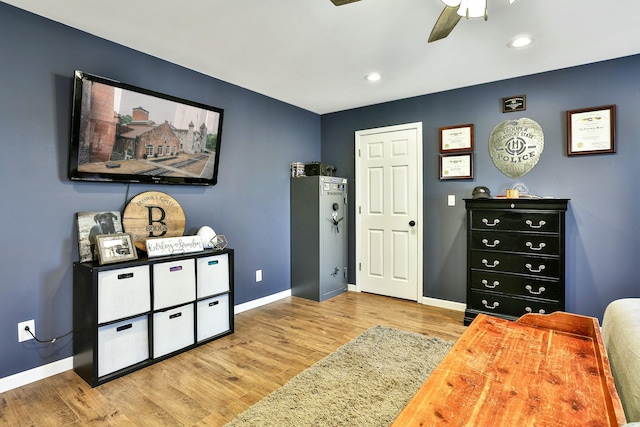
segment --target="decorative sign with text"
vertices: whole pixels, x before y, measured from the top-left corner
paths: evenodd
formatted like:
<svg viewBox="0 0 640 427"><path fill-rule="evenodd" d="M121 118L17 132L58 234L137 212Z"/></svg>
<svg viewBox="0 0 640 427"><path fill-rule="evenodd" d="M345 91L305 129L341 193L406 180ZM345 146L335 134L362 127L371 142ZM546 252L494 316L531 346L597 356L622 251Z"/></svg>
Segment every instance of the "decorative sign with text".
<svg viewBox="0 0 640 427"><path fill-rule="evenodd" d="M522 177L533 169L539 160L544 148L544 137L542 129L539 124L532 120L527 118L522 118L517 120L507 120L502 122L495 127L491 133L489 140L489 152L493 162L498 169L503 173L508 176L515 179Z"/></svg>
<svg viewBox="0 0 640 427"><path fill-rule="evenodd" d="M146 239L147 256L149 257L171 255L181 254L195 252L200 252L204 250L202 239L198 236L185 236L181 237Z"/></svg>
<svg viewBox="0 0 640 427"><path fill-rule="evenodd" d="M184 211L178 202L166 193L151 191L139 194L132 198L126 207L122 219L122 223L125 231L132 234L135 246L142 251L147 251L146 240L149 239L167 237L179 237L184 235L186 221Z"/></svg>

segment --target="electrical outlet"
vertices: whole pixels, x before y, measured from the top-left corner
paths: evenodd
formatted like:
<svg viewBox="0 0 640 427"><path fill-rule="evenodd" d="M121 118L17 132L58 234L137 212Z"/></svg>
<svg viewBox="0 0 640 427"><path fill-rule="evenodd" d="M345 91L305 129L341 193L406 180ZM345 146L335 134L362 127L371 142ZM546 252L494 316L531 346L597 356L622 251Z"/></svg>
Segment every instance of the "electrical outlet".
<svg viewBox="0 0 640 427"><path fill-rule="evenodd" d="M24 328L28 326L29 330L35 335L35 319L30 320L18 323L18 342L21 342L33 339L33 336L28 332Z"/></svg>
<svg viewBox="0 0 640 427"><path fill-rule="evenodd" d="M262 270L256 270L256 282L261 282L262 280Z"/></svg>

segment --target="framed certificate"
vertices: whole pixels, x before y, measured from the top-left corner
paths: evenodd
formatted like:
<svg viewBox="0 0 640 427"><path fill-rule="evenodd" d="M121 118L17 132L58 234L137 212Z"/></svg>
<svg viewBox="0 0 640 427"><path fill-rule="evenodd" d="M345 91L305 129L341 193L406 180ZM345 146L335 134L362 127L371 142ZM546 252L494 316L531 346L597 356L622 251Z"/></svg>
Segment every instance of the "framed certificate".
<svg viewBox="0 0 640 427"><path fill-rule="evenodd" d="M440 128L440 152L442 153L462 151L472 151L474 144L474 124L466 124L462 125L452 126Z"/></svg>
<svg viewBox="0 0 640 427"><path fill-rule="evenodd" d="M567 111L567 156L593 154L616 153L615 138L616 105L607 105L598 107Z"/></svg>
<svg viewBox="0 0 640 427"><path fill-rule="evenodd" d="M453 154L440 154L440 180L461 179L469 179L473 178L473 152L465 152L467 153Z"/></svg>

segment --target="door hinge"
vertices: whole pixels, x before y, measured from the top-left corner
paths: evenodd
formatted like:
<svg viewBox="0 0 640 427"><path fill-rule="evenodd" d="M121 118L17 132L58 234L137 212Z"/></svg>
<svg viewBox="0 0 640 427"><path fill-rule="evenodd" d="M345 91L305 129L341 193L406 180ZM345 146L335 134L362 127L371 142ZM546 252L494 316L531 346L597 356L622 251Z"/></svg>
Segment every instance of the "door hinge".
<svg viewBox="0 0 640 427"><path fill-rule="evenodd" d="M362 271L362 265L363 264L359 263L359 271Z"/></svg>
<svg viewBox="0 0 640 427"><path fill-rule="evenodd" d="M357 213L361 214L361 206L359 206L358 209L359 212Z"/></svg>

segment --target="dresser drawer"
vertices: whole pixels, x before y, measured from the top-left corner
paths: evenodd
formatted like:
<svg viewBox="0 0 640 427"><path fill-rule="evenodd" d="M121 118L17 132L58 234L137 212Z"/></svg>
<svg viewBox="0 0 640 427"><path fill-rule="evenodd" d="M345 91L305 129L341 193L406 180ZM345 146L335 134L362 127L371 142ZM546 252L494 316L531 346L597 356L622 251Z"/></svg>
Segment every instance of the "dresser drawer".
<svg viewBox="0 0 640 427"><path fill-rule="evenodd" d="M498 292L504 294L508 294L533 298L538 298L556 301L559 301L561 296L561 287L558 281L546 280L536 278L517 275L501 274L475 270L471 272L470 285L472 289L478 290Z"/></svg>
<svg viewBox="0 0 640 427"><path fill-rule="evenodd" d="M471 299L468 303L471 309L481 311L490 314L494 313L508 316L519 317L525 314L534 313L547 314L555 311L564 310L559 303L540 300L531 300L523 298L519 298L487 292L471 290Z"/></svg>
<svg viewBox="0 0 640 427"><path fill-rule="evenodd" d="M560 251L560 244L559 235L555 234L521 233L523 232L496 232L486 231L482 232L478 231L471 236L471 249L491 250L502 251L517 252L529 254L550 255L559 255Z"/></svg>
<svg viewBox="0 0 640 427"><path fill-rule="evenodd" d="M558 258L546 257L537 257L507 253L480 251L472 251L470 268L476 270L516 273L530 275L538 277L558 278L560 273L560 261Z"/></svg>
<svg viewBox="0 0 640 427"><path fill-rule="evenodd" d="M472 212L471 225L473 229L484 230L491 230L532 231L546 233L558 233L560 226L560 218L558 213L550 212L529 212L507 211L476 210Z"/></svg>

